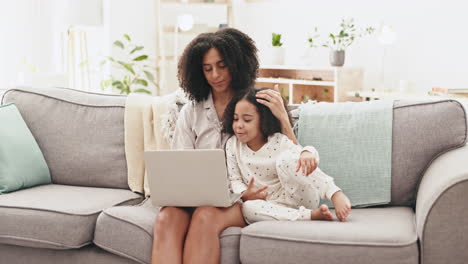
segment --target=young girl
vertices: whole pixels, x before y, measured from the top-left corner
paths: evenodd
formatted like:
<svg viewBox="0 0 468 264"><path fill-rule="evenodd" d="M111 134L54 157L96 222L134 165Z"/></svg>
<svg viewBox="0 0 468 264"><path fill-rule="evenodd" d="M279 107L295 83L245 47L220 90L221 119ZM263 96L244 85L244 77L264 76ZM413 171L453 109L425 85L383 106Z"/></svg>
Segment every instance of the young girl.
<svg viewBox="0 0 468 264"><path fill-rule="evenodd" d="M293 143L290 139L281 133L281 126L279 122L262 100L269 100L266 98L256 97L259 90L251 89L246 92L234 97L228 105L224 114L223 131L233 136L226 142L226 154L229 179L231 183L231 188L234 193L243 193L242 198L243 202L242 211L246 222L250 224L258 221L271 220L333 220L331 213L326 205L319 205L320 199L329 198L334 205L337 218L341 221L345 221L351 210L351 205L349 200L343 192L334 183L333 179L317 168L319 159L317 151L312 147L302 147Z"/></svg>

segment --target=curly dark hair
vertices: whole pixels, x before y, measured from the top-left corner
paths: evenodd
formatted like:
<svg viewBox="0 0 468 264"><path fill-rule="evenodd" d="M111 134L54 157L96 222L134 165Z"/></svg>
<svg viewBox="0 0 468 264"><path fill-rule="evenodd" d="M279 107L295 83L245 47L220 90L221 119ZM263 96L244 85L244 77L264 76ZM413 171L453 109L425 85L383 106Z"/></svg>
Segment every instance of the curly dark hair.
<svg viewBox="0 0 468 264"><path fill-rule="evenodd" d="M234 96L227 106L223 115L223 127L222 132L226 133L230 135L234 135L234 132L232 126L234 118L235 108L238 102L245 99L256 107L260 117L260 130L266 141L269 136L282 131L280 121L276 118L268 107L258 102L256 95L258 91L270 89L271 88L261 88L259 89L251 88L241 92ZM288 109L286 100L282 98L285 109ZM289 112L287 112L288 114L289 123L292 125L291 116Z"/></svg>
<svg viewBox="0 0 468 264"><path fill-rule="evenodd" d="M216 48L221 55L228 70L231 76L231 87L235 93L253 86L256 78L259 65L257 54L257 49L254 42L250 37L238 30L233 28L224 28L212 33L203 33L199 35L188 44L183 53L178 64L178 73L179 85L191 99L200 102L207 99L211 89L203 73L203 58L209 49Z"/></svg>

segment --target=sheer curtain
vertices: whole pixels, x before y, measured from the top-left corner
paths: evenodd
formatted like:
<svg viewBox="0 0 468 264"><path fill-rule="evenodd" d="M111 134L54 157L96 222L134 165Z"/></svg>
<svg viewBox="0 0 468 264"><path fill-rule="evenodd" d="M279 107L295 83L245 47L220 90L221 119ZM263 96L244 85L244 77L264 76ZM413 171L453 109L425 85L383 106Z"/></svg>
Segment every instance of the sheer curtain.
<svg viewBox="0 0 468 264"><path fill-rule="evenodd" d="M88 50L88 41L87 32L84 28L72 27L66 32L66 61L68 81L68 85L70 88L82 90L87 91L91 90L90 71L90 64Z"/></svg>

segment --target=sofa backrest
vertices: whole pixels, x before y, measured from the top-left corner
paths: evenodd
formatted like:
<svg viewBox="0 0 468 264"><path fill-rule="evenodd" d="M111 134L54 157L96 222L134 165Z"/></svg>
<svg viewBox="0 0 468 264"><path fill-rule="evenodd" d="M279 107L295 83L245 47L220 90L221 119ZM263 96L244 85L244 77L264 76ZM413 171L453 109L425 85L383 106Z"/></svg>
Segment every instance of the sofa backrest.
<svg viewBox="0 0 468 264"><path fill-rule="evenodd" d="M50 168L53 183L102 187L128 188L124 140L124 118L125 96L96 94L61 88L48 88L44 89L23 88L6 91L2 103L15 103L36 139ZM457 100L419 101L395 101L393 116L391 205L413 206L420 180L431 162L440 155L452 149L463 146L467 140L467 117L463 107Z"/></svg>
<svg viewBox="0 0 468 264"><path fill-rule="evenodd" d="M414 206L417 190L421 179L424 173L434 159L440 155L452 149L465 145L467 140L467 119L464 107L458 101L450 100L445 100L429 101L395 101L394 105L393 120L392 151L392 172L391 205L399 205Z"/></svg>
<svg viewBox="0 0 468 264"><path fill-rule="evenodd" d="M52 182L58 184L120 188L128 189L127 176L127 169L124 146L124 118L125 96L94 94L70 89L58 88L19 88L6 91L2 100L2 104L9 103L15 103L42 151L51 173Z"/></svg>

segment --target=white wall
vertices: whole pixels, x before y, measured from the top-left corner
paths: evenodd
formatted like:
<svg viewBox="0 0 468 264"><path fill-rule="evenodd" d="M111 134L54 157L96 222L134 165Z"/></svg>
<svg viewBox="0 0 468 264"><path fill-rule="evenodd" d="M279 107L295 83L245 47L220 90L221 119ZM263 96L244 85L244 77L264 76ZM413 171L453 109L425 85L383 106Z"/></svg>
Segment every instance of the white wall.
<svg viewBox="0 0 468 264"><path fill-rule="evenodd" d="M328 1L308 0L269 0L246 3L240 0L236 13L236 26L250 35L255 39L261 51L265 51L271 44L271 32L283 33L287 64L306 64L301 58L305 51L307 32L317 25L320 31L327 33L334 31L342 17L354 17L357 25L376 25L382 22L393 26L397 34L396 43L386 49L385 64L386 87L397 88L401 79L408 80L410 88L421 91L428 90L432 87L461 87L468 88L468 41L466 12L468 5L465 1L449 0L394 0L390 1L360 0L332 0ZM383 46L373 36L366 39L357 40L347 51L345 66L356 66L363 67L365 71L365 90L379 86L382 67ZM316 66L328 66L328 49L322 48L316 50L315 61L310 63Z"/></svg>
<svg viewBox="0 0 468 264"><path fill-rule="evenodd" d="M352 0L332 0L328 1L308 0L270 0L247 2L243 0L234 0L234 18L236 27L248 33L257 43L262 59L270 45L272 32L282 33L286 50L286 64L309 64L316 67L328 67L328 50L324 48L314 50L306 58L307 36L314 26L318 26L320 31L327 34L335 30L342 17L354 17L357 25L375 26L383 22L393 26L397 33L397 42L386 49L385 70L386 87L396 88L400 80L408 80L410 88L422 91L436 86L447 87L468 87L468 35L466 31L468 24L465 14L468 7L465 1L451 0ZM136 42L145 46L147 53L153 57L156 53L156 27L155 0L102 0L103 4L96 0L70 0L17 0L0 2L0 87L7 85L17 79L18 72L25 67L20 63L24 58L44 72L58 72L62 71L56 31L71 24L80 24L103 25L107 32L105 38L108 54L115 55L116 50L111 48L112 42L124 33L130 34ZM347 50L345 66L356 66L363 67L365 71L365 89L377 88L381 81L383 46L373 37L358 40Z"/></svg>
<svg viewBox="0 0 468 264"><path fill-rule="evenodd" d="M8 88L18 85L66 85L66 71L63 58L63 35L71 25L99 26L102 22L101 0L16 0L14 1L0 1L0 8L0 61L0 88ZM31 72L33 67L36 72Z"/></svg>

